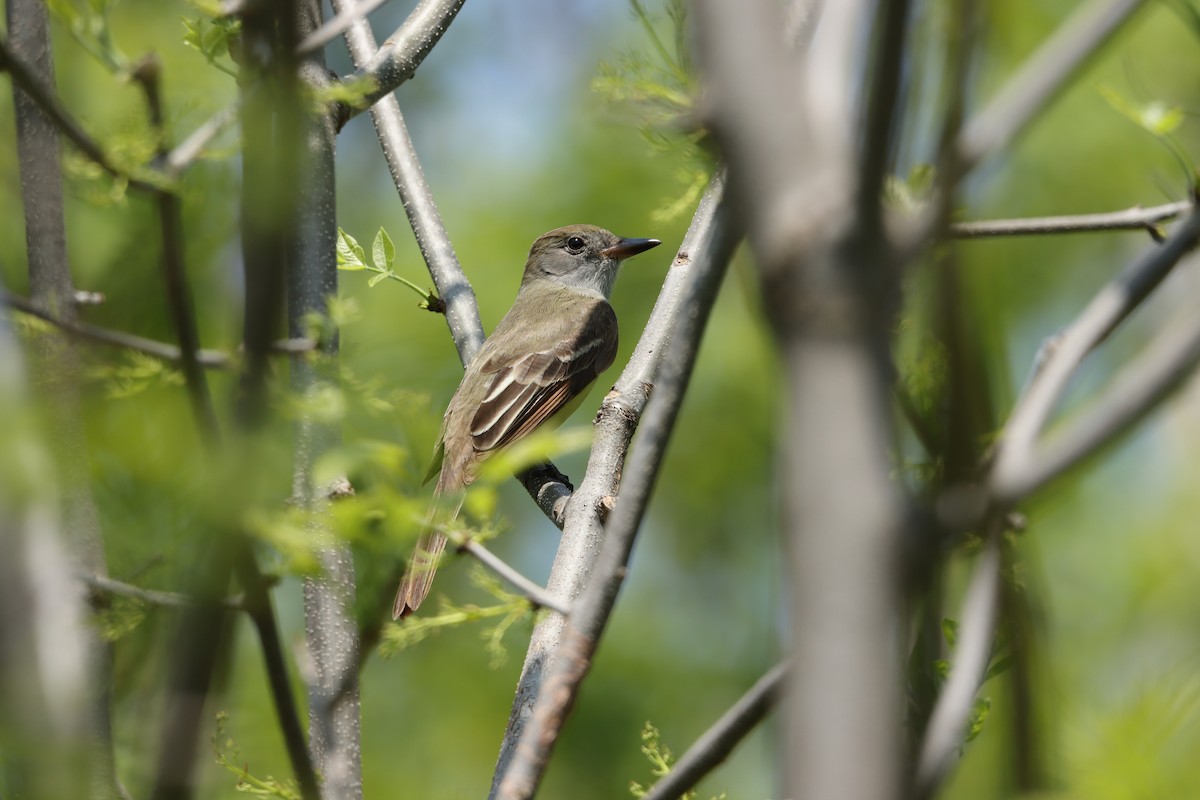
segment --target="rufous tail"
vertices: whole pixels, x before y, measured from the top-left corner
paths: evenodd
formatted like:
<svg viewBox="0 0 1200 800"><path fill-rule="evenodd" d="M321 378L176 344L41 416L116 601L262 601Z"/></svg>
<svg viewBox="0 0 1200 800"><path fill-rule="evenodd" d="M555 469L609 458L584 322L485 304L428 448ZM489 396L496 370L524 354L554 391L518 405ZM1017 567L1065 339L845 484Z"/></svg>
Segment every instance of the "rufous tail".
<svg viewBox="0 0 1200 800"><path fill-rule="evenodd" d="M422 535L412 556L399 586L393 608L393 619L404 618L416 611L428 595L439 563L448 539L441 533L433 532Z"/></svg>

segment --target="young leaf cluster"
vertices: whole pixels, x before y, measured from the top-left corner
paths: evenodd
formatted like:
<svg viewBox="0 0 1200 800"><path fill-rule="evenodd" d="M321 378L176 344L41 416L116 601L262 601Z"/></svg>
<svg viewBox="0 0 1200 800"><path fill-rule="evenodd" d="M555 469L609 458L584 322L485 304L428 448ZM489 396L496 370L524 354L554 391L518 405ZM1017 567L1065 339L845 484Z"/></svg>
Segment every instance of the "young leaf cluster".
<svg viewBox="0 0 1200 800"><path fill-rule="evenodd" d="M393 271L392 267L395 257L395 246L391 238L382 227L378 231L372 244L371 257L369 261L364 250L357 240L339 227L337 246L337 268L344 271L366 271L374 273L368 281L368 287L372 288L384 280L389 278L405 285L422 297L418 307L426 309L439 310L441 300L430 290L423 289L418 285Z"/></svg>

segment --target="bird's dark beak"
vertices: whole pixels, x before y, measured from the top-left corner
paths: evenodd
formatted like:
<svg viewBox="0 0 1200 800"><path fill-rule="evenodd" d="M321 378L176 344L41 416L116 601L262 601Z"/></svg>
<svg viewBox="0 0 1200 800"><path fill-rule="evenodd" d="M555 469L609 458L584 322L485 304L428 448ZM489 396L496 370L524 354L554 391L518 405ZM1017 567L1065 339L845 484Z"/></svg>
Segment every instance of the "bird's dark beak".
<svg viewBox="0 0 1200 800"><path fill-rule="evenodd" d="M644 238L621 238L617 244L602 251L601 255L606 258L614 258L620 260L626 259L655 247L661 244L661 240Z"/></svg>

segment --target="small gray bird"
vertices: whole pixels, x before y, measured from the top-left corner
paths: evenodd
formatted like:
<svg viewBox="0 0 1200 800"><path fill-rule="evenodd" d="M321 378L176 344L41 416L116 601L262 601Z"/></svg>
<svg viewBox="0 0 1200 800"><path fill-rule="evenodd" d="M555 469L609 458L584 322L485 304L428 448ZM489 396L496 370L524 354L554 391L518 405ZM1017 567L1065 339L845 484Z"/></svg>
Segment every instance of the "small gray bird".
<svg viewBox="0 0 1200 800"><path fill-rule="evenodd" d="M609 300L621 261L661 244L657 239L622 238L593 225L570 225L546 233L533 242L515 302L469 365L446 411L434 461L441 466L435 493L442 496L463 490L474 480L477 465L490 453L514 443L551 418L563 419L574 409L591 383L613 362L618 347L618 324ZM414 612L428 594L447 538L433 531L421 537L398 589L392 618L402 618Z"/></svg>

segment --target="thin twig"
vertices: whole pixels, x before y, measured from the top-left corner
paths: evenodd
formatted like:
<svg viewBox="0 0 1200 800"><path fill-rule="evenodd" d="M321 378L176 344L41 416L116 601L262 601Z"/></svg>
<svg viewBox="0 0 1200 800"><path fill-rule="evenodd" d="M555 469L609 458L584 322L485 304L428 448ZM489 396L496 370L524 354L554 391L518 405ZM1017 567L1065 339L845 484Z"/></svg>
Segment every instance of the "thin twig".
<svg viewBox="0 0 1200 800"><path fill-rule="evenodd" d="M88 573L80 573L78 578L93 589L109 594L132 598L152 605L173 608L193 607L199 604L198 600L192 596L180 593L148 589L100 575ZM221 601L220 605L231 610L246 610L244 599L240 594Z"/></svg>
<svg viewBox="0 0 1200 800"><path fill-rule="evenodd" d="M968 120L959 137L957 147L960 164L968 171L983 160L1007 148L1118 30L1145 4L1145 0L1092 0L1081 7L1055 31L1006 83L999 93L979 112Z"/></svg>
<svg viewBox="0 0 1200 800"><path fill-rule="evenodd" d="M194 415L206 441L215 447L219 434L218 422L203 367L198 363L199 336L194 306L185 271L181 202L177 194L157 189L154 193L159 217L162 253L162 266L168 307L180 349L180 364ZM151 55L142 59L131 73L142 89L149 109L151 123L157 133L158 147L157 159L161 162L167 157L166 137L161 91L161 66L156 56Z"/></svg>
<svg viewBox="0 0 1200 800"><path fill-rule="evenodd" d="M369 79L375 87L366 95L366 104L372 105L389 96L402 84L413 77L417 69L450 26L465 0L421 0L402 25L389 37L381 48L376 49L369 27L361 17L353 21L347 31L347 38L357 71L353 77ZM339 15L349 12L353 7L350 0L336 0L334 6ZM349 110L352 117L361 111L362 107ZM370 44L364 48L359 45L369 40Z"/></svg>
<svg viewBox="0 0 1200 800"><path fill-rule="evenodd" d="M4 36L0 36L0 71L7 71L23 92L35 102L62 133L87 157L112 176L126 181L131 188L147 191L157 191L158 187L153 183L133 176L115 164L96 141L91 137L66 109L55 92L38 78L24 61L13 52Z"/></svg>
<svg viewBox="0 0 1200 800"><path fill-rule="evenodd" d="M237 119L239 111L239 104L235 102L217 111L198 127L182 142L173 149L165 158L165 167L170 175L177 176L187 169L201 154L210 141Z"/></svg>
<svg viewBox="0 0 1200 800"><path fill-rule="evenodd" d="M305 36L297 47L297 56L302 58L321 48L345 32L352 25L360 19L364 19L373 11L384 4L388 0L361 0L361 2L346 7L315 30Z"/></svg>
<svg viewBox="0 0 1200 800"><path fill-rule="evenodd" d="M1186 200L1145 208L1139 206L1119 211L1091 214L1071 215L995 220L966 221L953 223L949 226L949 235L956 238L978 238L1031 235L1041 235L1122 230L1149 230L1153 235L1157 235L1157 224L1176 218L1191 211L1195 205L1195 200Z"/></svg>
<svg viewBox="0 0 1200 800"><path fill-rule="evenodd" d="M747 735L756 728L779 701L789 665L785 662L775 666L761 678L703 734L687 750L672 767L670 772L653 785L641 800L677 800L725 760Z"/></svg>
<svg viewBox="0 0 1200 800"><path fill-rule="evenodd" d="M179 363L182 358L180 348L172 344L82 322L72 321L45 311L26 298L0 290L0 304L42 320L69 334L84 340L130 350L152 356L171 363ZM198 349L195 356L197 362L203 367L226 370L237 368L238 360L229 353L210 349ZM284 339L273 342L271 346L273 352L287 355L313 351L318 345L312 339Z"/></svg>
<svg viewBox="0 0 1200 800"><path fill-rule="evenodd" d="M546 608L565 616L569 613L569 606L550 594L544 589L518 571L478 542L469 538L457 544L459 550L468 553L488 569L519 590L536 606Z"/></svg>
<svg viewBox="0 0 1200 800"><path fill-rule="evenodd" d="M989 663L999 600L1002 559L1000 551L1001 527L997 521L989 532L986 545L977 562L969 584L960 617L958 644L949 677L935 704L918 757L915 778L916 788L915 797L919 800L930 797L940 782L961 742L977 690L984 678Z"/></svg>
<svg viewBox="0 0 1200 800"><path fill-rule="evenodd" d="M574 603L559 645L541 683L532 713L516 745L516 750L494 794L504 800L526 800L535 794L563 725L575 701L626 574L629 557L659 471L691 374L704 330L734 246L740 238L729 218L729 209L722 203L712 210L712 224L706 246L691 255L686 288L679 299L673 326L641 431L620 484L620 496L604 530L603 542L581 595ZM593 519L597 508L583 509ZM568 527L564 540L572 537ZM575 567L587 569L586 562Z"/></svg>

